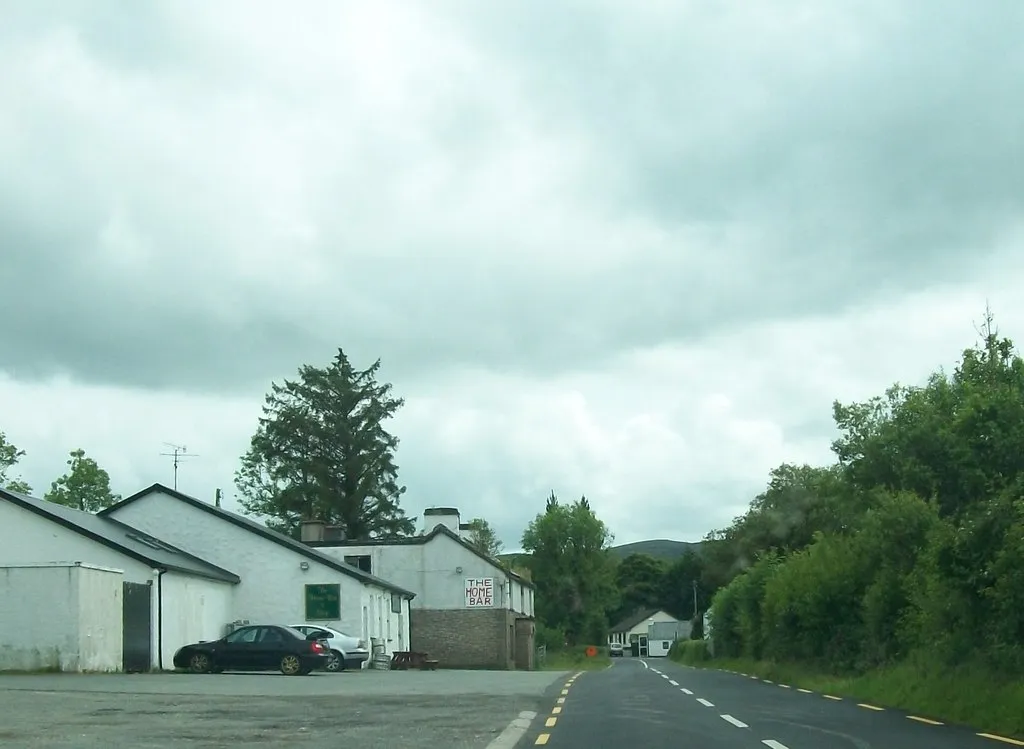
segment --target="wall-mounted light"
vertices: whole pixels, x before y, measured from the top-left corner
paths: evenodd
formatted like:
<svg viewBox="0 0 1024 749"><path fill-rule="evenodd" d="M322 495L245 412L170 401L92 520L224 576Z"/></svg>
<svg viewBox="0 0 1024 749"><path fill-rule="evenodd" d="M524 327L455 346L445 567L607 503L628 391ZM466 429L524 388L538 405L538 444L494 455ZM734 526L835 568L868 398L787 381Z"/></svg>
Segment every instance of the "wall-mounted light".
<svg viewBox="0 0 1024 749"><path fill-rule="evenodd" d="M461 566L457 566L455 569L456 574L462 574L463 570L463 569Z"/></svg>
<svg viewBox="0 0 1024 749"><path fill-rule="evenodd" d="M310 565L307 561L302 561L299 566L301 570L306 571L308 570Z"/></svg>

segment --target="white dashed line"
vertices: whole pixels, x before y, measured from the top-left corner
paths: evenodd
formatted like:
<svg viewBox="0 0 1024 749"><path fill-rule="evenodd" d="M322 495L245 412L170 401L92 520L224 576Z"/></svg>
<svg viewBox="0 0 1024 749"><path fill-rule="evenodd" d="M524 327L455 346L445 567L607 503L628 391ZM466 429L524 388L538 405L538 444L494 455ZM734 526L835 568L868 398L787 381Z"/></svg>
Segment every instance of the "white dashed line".
<svg viewBox="0 0 1024 749"><path fill-rule="evenodd" d="M669 675L661 673L661 677L667 680L670 679Z"/></svg>
<svg viewBox="0 0 1024 749"><path fill-rule="evenodd" d="M640 660L640 662L646 670L647 669L650 668L649 667L645 660Z"/></svg>
<svg viewBox="0 0 1024 749"><path fill-rule="evenodd" d="M669 683L673 686L679 686L678 682L677 682L674 680L670 680Z"/></svg>
<svg viewBox="0 0 1024 749"><path fill-rule="evenodd" d="M748 725L730 715L726 714L722 714L720 717L724 720L735 726L739 728L748 728Z"/></svg>
<svg viewBox="0 0 1024 749"><path fill-rule="evenodd" d="M693 692L686 688L681 688L681 691L686 694L692 696Z"/></svg>
<svg viewBox="0 0 1024 749"><path fill-rule="evenodd" d="M698 698L697 701L703 705L707 707L714 707L714 704L702 698Z"/></svg>
<svg viewBox="0 0 1024 749"><path fill-rule="evenodd" d="M772 749L787 749L789 748L777 741L772 739L766 739L761 742Z"/></svg>

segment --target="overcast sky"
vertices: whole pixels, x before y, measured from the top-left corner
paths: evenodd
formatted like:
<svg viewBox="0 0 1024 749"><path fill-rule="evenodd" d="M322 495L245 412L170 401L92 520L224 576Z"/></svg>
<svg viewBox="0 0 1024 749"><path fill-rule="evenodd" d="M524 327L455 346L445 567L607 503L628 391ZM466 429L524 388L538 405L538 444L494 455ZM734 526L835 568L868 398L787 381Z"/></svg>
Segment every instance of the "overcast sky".
<svg viewBox="0 0 1024 749"><path fill-rule="evenodd" d="M440 504L490 519L511 549L551 489L568 500L585 493L621 543L648 538L697 539L742 512L777 463L829 461L832 401L870 398L895 381L917 383L971 344L988 300L1004 333L1024 341L1024 4L1018 0L698 2L341 2L0 0L0 430L28 453L19 470L41 495L77 446L98 460L123 495L173 476L166 441L198 454L181 467L179 488L206 499L220 486L233 507L233 473L256 425L264 391L305 363L325 365L340 345L360 367L382 358L382 375L408 403L393 424L409 514Z"/></svg>

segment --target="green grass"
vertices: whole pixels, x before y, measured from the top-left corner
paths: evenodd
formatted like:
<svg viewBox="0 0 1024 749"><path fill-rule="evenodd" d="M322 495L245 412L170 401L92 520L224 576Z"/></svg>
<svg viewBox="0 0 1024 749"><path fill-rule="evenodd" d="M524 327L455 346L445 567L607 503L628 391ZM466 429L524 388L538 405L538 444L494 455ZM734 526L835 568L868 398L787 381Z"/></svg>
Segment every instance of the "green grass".
<svg viewBox="0 0 1024 749"><path fill-rule="evenodd" d="M970 726L979 731L1024 738L1024 679L1011 679L994 675L991 670L975 664L949 668L930 663L925 654L898 664L862 674L845 676L828 674L799 664L717 658L703 660L687 647L676 654L675 660L695 667L719 669L753 675L780 683L838 697L848 697L879 706L903 710L914 715L944 722Z"/></svg>
<svg viewBox="0 0 1024 749"><path fill-rule="evenodd" d="M538 665L540 669L545 670L565 671L598 670L608 667L611 663L607 647L597 646L597 655L590 657L585 656L586 646L579 646L556 651L549 650L543 663Z"/></svg>

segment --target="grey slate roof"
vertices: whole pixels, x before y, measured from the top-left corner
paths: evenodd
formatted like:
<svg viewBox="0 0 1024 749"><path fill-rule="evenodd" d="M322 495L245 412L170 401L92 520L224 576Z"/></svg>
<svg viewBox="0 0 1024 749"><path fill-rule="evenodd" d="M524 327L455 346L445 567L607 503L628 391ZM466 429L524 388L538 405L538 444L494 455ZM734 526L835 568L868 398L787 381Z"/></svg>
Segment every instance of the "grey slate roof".
<svg viewBox="0 0 1024 749"><path fill-rule="evenodd" d="M380 587L411 599L415 597L414 593L316 550L303 543L271 529L252 519L224 509L155 482L149 487L100 512L101 517L109 516L126 505L154 493L161 493L201 510L289 549L309 559L366 583Z"/></svg>
<svg viewBox="0 0 1024 749"><path fill-rule="evenodd" d="M5 500L83 536L155 568L160 568L220 581L232 583L241 582L238 576L112 518L86 512L0 488L0 500ZM70 561L90 561L86 560L65 560Z"/></svg>

